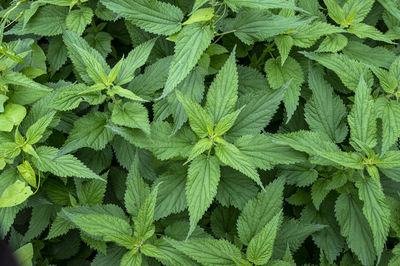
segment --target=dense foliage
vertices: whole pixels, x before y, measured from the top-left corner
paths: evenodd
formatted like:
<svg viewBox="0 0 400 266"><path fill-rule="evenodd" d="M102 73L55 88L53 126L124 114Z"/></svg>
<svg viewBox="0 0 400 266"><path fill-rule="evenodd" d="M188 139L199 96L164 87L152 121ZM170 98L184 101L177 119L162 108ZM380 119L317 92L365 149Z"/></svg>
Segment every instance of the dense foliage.
<svg viewBox="0 0 400 266"><path fill-rule="evenodd" d="M283 265L400 265L400 148L398 140L400 133L400 49L396 43L400 38L400 0L35 0L0 1L0 237L5 238L22 265Z"/></svg>

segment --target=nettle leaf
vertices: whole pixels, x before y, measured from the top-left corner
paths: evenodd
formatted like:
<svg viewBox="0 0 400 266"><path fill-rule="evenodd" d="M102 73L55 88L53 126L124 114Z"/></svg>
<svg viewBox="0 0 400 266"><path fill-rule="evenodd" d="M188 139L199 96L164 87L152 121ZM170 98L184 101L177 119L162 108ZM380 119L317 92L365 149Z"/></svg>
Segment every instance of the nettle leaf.
<svg viewBox="0 0 400 266"><path fill-rule="evenodd" d="M212 129L214 124L212 119L208 113L196 102L186 96L178 90L176 90L176 95L178 100L182 105L189 119L190 126L195 133L201 138L207 136Z"/></svg>
<svg viewBox="0 0 400 266"><path fill-rule="evenodd" d="M225 240L219 240L207 238L204 239L188 240L180 242L173 240L166 240L170 243L177 249L198 262L205 265L238 265L235 263L237 260L241 260L242 255L240 251L236 246Z"/></svg>
<svg viewBox="0 0 400 266"><path fill-rule="evenodd" d="M81 35L85 29L87 25L91 22L93 15L94 15L92 9L87 7L82 7L82 8L74 10L70 12L69 13L66 18L66 26L68 30L73 31Z"/></svg>
<svg viewBox="0 0 400 266"><path fill-rule="evenodd" d="M267 14L263 12L257 11L251 11L247 12L240 12L226 28L225 30L228 31L232 30L237 37L246 44L250 45L258 41L263 41L271 37L284 33L285 31L292 30L300 26L310 22L300 17L292 16L294 17L286 17L277 15Z"/></svg>
<svg viewBox="0 0 400 266"><path fill-rule="evenodd" d="M128 242L133 240L132 236L131 238L132 231L131 227L127 221L118 217L115 217L103 211L99 211L95 204L95 207L76 207L63 210L63 214L74 224L80 229L85 232L89 234L99 238L105 241L112 241L124 246L129 247L133 244ZM111 206L117 208L119 207L113 206Z"/></svg>
<svg viewBox="0 0 400 266"><path fill-rule="evenodd" d="M280 178L274 181L267 186L264 191L260 192L257 197L249 201L243 210L237 221L237 226L238 232L240 239L244 244L248 244L254 236L256 236L281 209L283 204L283 198L284 180Z"/></svg>
<svg viewBox="0 0 400 266"><path fill-rule="evenodd" d="M235 54L236 56L235 49L231 54L226 62L214 79L208 91L206 105L206 109L211 115L213 119L216 123L220 121L222 117L226 116L234 111L237 99L238 89L238 78L237 69L235 61Z"/></svg>
<svg viewBox="0 0 400 266"><path fill-rule="evenodd" d="M399 121L400 113L400 106L397 102L393 101L380 97L375 103L377 116L382 120L382 132L383 130L382 139L382 152L384 153L395 144L400 135L400 119Z"/></svg>
<svg viewBox="0 0 400 266"><path fill-rule="evenodd" d="M348 129L344 119L347 113L346 108L343 102L334 92L332 88L323 78L321 73L311 69L310 70L308 75L309 79L308 84L313 93L312 97L305 106L305 118L311 130L325 133L335 142L340 143L345 139Z"/></svg>
<svg viewBox="0 0 400 266"><path fill-rule="evenodd" d="M75 157L71 155L64 155L58 156L59 150L55 148L46 146L42 146L38 148L37 147L36 151L38 158L33 157L32 160L33 163L38 170L45 172L49 172L57 176L64 177L69 177L73 176L77 177L93 179L97 179L104 180L96 174L90 169L88 168L80 161Z"/></svg>
<svg viewBox="0 0 400 266"><path fill-rule="evenodd" d="M158 1L136 0L112 0L110 1L102 0L101 3L114 12L126 18L139 27L147 31L158 34L169 35L178 32L181 28L181 22L183 18L183 12L177 7L167 3Z"/></svg>
<svg viewBox="0 0 400 266"><path fill-rule="evenodd" d="M150 124L148 116L148 112L146 108L142 104L133 102L128 102L122 105L118 105L114 107L111 117L111 121L118 125L124 126L132 128L138 128L142 130L147 134L150 134Z"/></svg>
<svg viewBox="0 0 400 266"><path fill-rule="evenodd" d="M232 10L236 12L239 10L243 8L262 9L271 9L278 8L293 9L297 9L295 5L291 2L290 1L268 0L263 0L259 1L255 0L232 0L227 3L228 5Z"/></svg>
<svg viewBox="0 0 400 266"><path fill-rule="evenodd" d="M155 227L153 223L154 217L154 213L156 202L158 190L158 186L155 186L146 198L142 205L141 205L137 216L135 220L135 226L134 235L139 241L144 242L153 235L155 231Z"/></svg>
<svg viewBox="0 0 400 266"><path fill-rule="evenodd" d="M249 157L248 157L242 152L233 144L224 141L215 146L215 154L221 162L233 168L234 169L239 171L249 177L254 181L260 186L263 186L261 181L258 173L255 166L254 166Z"/></svg>
<svg viewBox="0 0 400 266"><path fill-rule="evenodd" d="M373 83L373 78L371 73L366 66L342 54L320 54L305 52L301 52L308 58L316 61L325 67L335 72L346 87L352 91L356 91L360 80L360 76L363 75L366 83L369 88Z"/></svg>
<svg viewBox="0 0 400 266"><path fill-rule="evenodd" d="M389 225L390 211L388 206L386 202L386 199L379 181L372 178L367 178L356 183L357 188L358 186L359 192L359 197L364 203L363 212L369 223L371 227L373 235L376 252L377 255L380 256L383 250L384 246L389 230Z"/></svg>
<svg viewBox="0 0 400 266"><path fill-rule="evenodd" d="M137 153L129 171L129 173L126 179L126 189L124 199L125 207L128 213L135 217L138 215L140 207L141 207L146 199L150 193L150 189L147 183L145 183L139 172L139 159Z"/></svg>
<svg viewBox="0 0 400 266"><path fill-rule="evenodd" d="M341 234L345 237L350 248L357 256L364 265L373 265L375 260L376 254L372 232L367 220L364 216L361 209L361 202L354 196L347 194L341 194L336 201L335 210L336 217L341 229Z"/></svg>
<svg viewBox="0 0 400 266"><path fill-rule="evenodd" d="M298 104L300 94L301 86L304 81L304 75L300 65L294 58L288 57L282 66L280 62L280 58L275 59L271 58L265 64L265 69L270 86L274 89L278 89L288 83L283 101L284 102L287 114L287 121L289 121L296 109Z"/></svg>
<svg viewBox="0 0 400 266"><path fill-rule="evenodd" d="M262 230L256 235L252 238L248 246L246 254L248 259L252 262L258 265L264 264L268 262L272 255L273 248L276 235L281 222L282 222L282 212L280 212L274 216Z"/></svg>
<svg viewBox="0 0 400 266"><path fill-rule="evenodd" d="M217 192L217 188L220 177L220 168L218 159L213 156L207 157L204 155L200 155L191 162L188 171L186 187L186 196L189 209L190 219L190 229L188 233L188 237L193 232L198 222L211 204Z"/></svg>
<svg viewBox="0 0 400 266"><path fill-rule="evenodd" d="M106 144L111 141L114 135L110 129L106 127L108 118L106 113L95 112L97 113L90 113L82 117L75 121L74 126L67 139L60 151L60 154L65 154L76 150L83 147L86 147L98 150L105 148Z"/></svg>
<svg viewBox="0 0 400 266"><path fill-rule="evenodd" d="M174 59L173 60L169 72L168 78L163 91L162 97L167 96L190 72L195 66L203 53L211 43L213 37L213 33L210 26L199 23L193 23L193 24L185 26L178 34L175 47Z"/></svg>
<svg viewBox="0 0 400 266"><path fill-rule="evenodd" d="M359 150L357 142L361 142L371 148L375 146L377 142L376 137L376 113L374 103L370 95L370 90L362 75L360 81L355 94L355 99L353 107L348 117L348 120L350 128L350 133L351 139L356 143L352 143L353 147Z"/></svg>

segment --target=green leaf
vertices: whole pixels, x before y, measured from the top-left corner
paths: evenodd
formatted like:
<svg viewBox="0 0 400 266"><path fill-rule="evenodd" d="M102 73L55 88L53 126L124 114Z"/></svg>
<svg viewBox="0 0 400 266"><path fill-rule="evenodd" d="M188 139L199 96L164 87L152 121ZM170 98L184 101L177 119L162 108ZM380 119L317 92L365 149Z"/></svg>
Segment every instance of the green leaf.
<svg viewBox="0 0 400 266"><path fill-rule="evenodd" d="M26 183L22 181L18 180L17 180L3 191L0 197L0 208L11 207L18 205L22 203L29 197L33 194L33 193L29 186L26 186Z"/></svg>
<svg viewBox="0 0 400 266"><path fill-rule="evenodd" d="M198 156L206 151L211 150L211 149L213 146L213 142L208 138L203 138L205 139L201 139L195 144L190 152L188 159L188 161L192 161L194 159Z"/></svg>
<svg viewBox="0 0 400 266"><path fill-rule="evenodd" d="M18 171L27 183L33 187L36 188L37 186L36 176L34 171L29 162L30 161L24 161L23 163L17 166Z"/></svg>
<svg viewBox="0 0 400 266"><path fill-rule="evenodd" d="M32 145L35 144L40 141L47 128L52 121L56 112L50 112L38 120L32 125L29 127L26 133L27 143Z"/></svg>
<svg viewBox="0 0 400 266"><path fill-rule="evenodd" d="M296 46L304 48L308 48L312 46L315 42L323 36L336 33L342 33L347 31L342 29L331 24L319 21L315 21L315 22L304 25L296 28L295 32L290 35L293 39L295 47Z"/></svg>
<svg viewBox="0 0 400 266"><path fill-rule="evenodd" d="M206 109L216 123L217 123L225 116L233 112L235 108L236 103L238 96L238 77L235 59L235 49L231 54L226 62L214 79L208 91L206 105Z"/></svg>
<svg viewBox="0 0 400 266"><path fill-rule="evenodd" d="M183 18L183 13L179 8L167 3L155 0L151 1L145 0L102 0L101 3L114 12L126 18L139 27L147 31L158 34L169 35L179 31L182 28L180 23Z"/></svg>
<svg viewBox="0 0 400 266"><path fill-rule="evenodd" d="M212 130L214 124L210 116L198 103L187 97L182 93L178 90L176 90L176 95L178 100L184 108L189 119L190 125L193 131L201 138L207 136Z"/></svg>
<svg viewBox="0 0 400 266"><path fill-rule="evenodd" d="M144 65L148 58L154 46L157 39L152 39L134 48L123 61L121 68L114 82L116 84L121 86L131 81L134 76L135 71L139 68Z"/></svg>
<svg viewBox="0 0 400 266"><path fill-rule="evenodd" d="M67 48L69 56L76 70L75 74L87 83L91 85L92 79L88 74L86 70L86 65L84 60L80 52L82 50L86 51L85 56L88 52L91 56L88 57L94 57L96 61L100 64L101 68L108 71L109 67L106 62L102 55L96 50L90 46L87 42L76 33L71 31L65 31L63 35L64 44ZM81 48L81 50L75 48L77 47ZM93 63L89 61L88 63Z"/></svg>
<svg viewBox="0 0 400 266"><path fill-rule="evenodd" d="M49 44L47 56L47 59L50 65L50 69L52 74L53 74L57 71L64 65L67 60L67 51L66 47L63 42L63 40L61 36L57 36L49 40Z"/></svg>
<svg viewBox="0 0 400 266"><path fill-rule="evenodd" d="M166 96L187 76L197 63L203 53L211 43L213 37L213 33L210 26L204 26L199 23L194 23L183 28L178 34L175 49L174 57L169 72L168 78L163 91L162 97Z"/></svg>
<svg viewBox="0 0 400 266"><path fill-rule="evenodd" d="M391 151L387 152L377 160L374 163L377 167L382 168L395 168L400 166L400 152L398 151Z"/></svg>
<svg viewBox="0 0 400 266"><path fill-rule="evenodd" d="M385 153L391 147L395 144L397 140L400 136L400 105L395 101L389 100L383 97L379 97L375 103L377 116L382 120L382 132L383 130L382 139L382 153Z"/></svg>
<svg viewBox="0 0 400 266"><path fill-rule="evenodd" d="M280 62L281 59L279 57L275 59L272 58L266 61L264 71L265 69L270 86L274 89L278 89L287 84L286 92L283 100L284 102L287 114L287 121L289 121L297 107L299 99L301 86L304 81L304 75L300 65L294 58L288 57L284 64L282 66Z"/></svg>
<svg viewBox="0 0 400 266"><path fill-rule="evenodd" d="M91 8L86 7L82 7L82 8L71 11L69 13L66 18L66 26L68 30L73 31L81 35L84 31L86 27L91 21L93 16L93 12Z"/></svg>
<svg viewBox="0 0 400 266"><path fill-rule="evenodd" d="M249 158L234 145L225 141L221 142L223 143L218 143L215 147L215 154L219 159L223 163L233 168L234 169L239 171L249 177L254 181L260 186L262 187L262 183L255 167Z"/></svg>
<svg viewBox="0 0 400 266"><path fill-rule="evenodd" d="M400 12L397 5L395 4L397 3L391 0L378 0L378 1L384 8L384 9L398 20L400 20Z"/></svg>
<svg viewBox="0 0 400 266"><path fill-rule="evenodd" d="M219 240L207 238L203 238L205 239L187 240L182 242L173 240L166 240L172 244L175 248L184 253L191 258L204 265L237 265L234 260L240 260L242 255L239 249L234 245L225 240Z"/></svg>
<svg viewBox="0 0 400 266"><path fill-rule="evenodd" d="M28 243L21 247L16 250L13 254L20 266L29 266L33 265L32 263L33 255L34 257L34 252L32 243Z"/></svg>
<svg viewBox="0 0 400 266"><path fill-rule="evenodd" d="M282 211L273 217L263 229L256 235L252 238L248 246L246 253L248 259L252 262L258 265L264 264L268 262L272 255L273 248L276 235L279 227L282 221Z"/></svg>
<svg viewBox="0 0 400 266"><path fill-rule="evenodd" d="M339 143L345 139L348 130L344 118L347 114L345 106L343 102L334 92L332 88L323 78L321 73L310 68L308 76L309 79L308 84L313 93L312 97L305 106L305 118L311 130L327 134L334 142Z"/></svg>
<svg viewBox="0 0 400 266"><path fill-rule="evenodd" d="M383 250L389 232L390 212L388 205L387 205L385 196L379 181L372 178L366 178L355 183L359 190L359 197L364 203L363 212L368 221L373 233L374 243L378 257L380 256Z"/></svg>
<svg viewBox="0 0 400 266"><path fill-rule="evenodd" d="M229 131L229 136L238 137L246 135L256 135L269 124L272 118L276 112L285 94L286 87L284 86L277 90L269 90L265 92L256 94L249 94L249 99L242 108L243 108L235 122L233 126Z"/></svg>
<svg viewBox="0 0 400 266"><path fill-rule="evenodd" d="M154 218L156 220L166 217L173 213L177 213L181 212L186 209L188 205L186 199L185 191L186 183L186 179L184 178L186 175L186 168L180 167L172 167L164 173L158 178L154 181L154 186L161 184L158 189L157 202L155 209Z"/></svg>
<svg viewBox="0 0 400 266"><path fill-rule="evenodd" d="M128 213L132 215L133 217L137 217L139 210L144 203L146 199L150 193L150 189L147 183L145 183L139 172L139 159L137 153L133 161L128 175L126 179L126 189L124 199L125 207Z"/></svg>
<svg viewBox="0 0 400 266"><path fill-rule="evenodd" d="M259 9L273 9L277 8L294 9L298 9L293 3L289 1L273 0L232 0L228 2L227 1L228 6L234 11L236 12L240 9L244 8Z"/></svg>
<svg viewBox="0 0 400 266"><path fill-rule="evenodd" d="M127 221L118 217L112 216L96 209L96 207L87 207L78 207L66 209L63 209L62 213L74 224L80 229L85 232L89 234L100 238L105 241L112 241L124 246L129 247L133 246L133 242L133 238L131 237L132 231L131 227ZM130 239L132 243L128 243Z"/></svg>
<svg viewBox="0 0 400 266"><path fill-rule="evenodd" d="M137 217L135 220L135 227L134 234L135 238L142 242L146 241L149 238L153 235L155 231L155 227L153 223L154 219L154 212L157 199L158 185L152 189L152 190L143 203L140 207Z"/></svg>
<svg viewBox="0 0 400 266"><path fill-rule="evenodd" d="M22 35L31 33L42 36L53 36L57 35L62 34L66 26L65 22L68 12L68 8L64 7L56 6L52 5L49 5L39 8L35 15L28 22L23 28L22 23L17 25L19 26L13 28L14 34ZM11 33L9 30L7 33Z"/></svg>
<svg viewBox="0 0 400 266"><path fill-rule="evenodd" d="M341 54L320 54L305 52L300 52L308 58L316 61L323 66L335 72L346 87L352 91L356 91L360 81L360 76L363 75L366 83L369 88L373 83L373 78L371 73L366 66L356 61L345 55Z"/></svg>
<svg viewBox="0 0 400 266"><path fill-rule="evenodd" d="M264 41L271 37L284 33L285 31L292 30L300 26L310 22L298 16L289 17L279 16L280 15L265 14L264 12L256 11L250 11L248 12L241 12L233 19L229 25L224 31L228 31L232 30L237 37L243 42L248 45L252 44L259 41Z"/></svg>
<svg viewBox="0 0 400 266"><path fill-rule="evenodd" d="M257 168L266 169L270 169L273 165L280 164L292 164L308 160L306 154L297 151L285 145L279 144L274 142L273 138L269 136L259 134L254 136L245 136L239 139L235 142L235 146L250 159L250 160Z"/></svg>
<svg viewBox="0 0 400 266"><path fill-rule="evenodd" d="M345 167L356 169L360 169L360 170L364 169L364 163L363 159L360 155L359 153L353 152L318 152L318 155Z"/></svg>
<svg viewBox="0 0 400 266"><path fill-rule="evenodd" d="M185 21L182 25L187 25L192 24L198 22L207 21L211 20L214 16L214 8L203 8L196 10L189 18L189 19Z"/></svg>
<svg viewBox="0 0 400 266"><path fill-rule="evenodd" d="M366 145L371 148L375 146L377 142L376 137L376 114L373 101L370 95L370 90L362 75L356 91L355 96L354 104L350 113L348 117L348 122L350 127L350 131L351 141L357 142L351 145L359 150L357 143L358 141Z"/></svg>
<svg viewBox="0 0 400 266"><path fill-rule="evenodd" d="M253 182L249 182L249 180L246 176L239 172L230 168L226 167L221 169L221 176L217 191L216 200L222 205L226 207L233 206L240 210L242 210L250 199L254 198L258 191L257 185Z"/></svg>
<svg viewBox="0 0 400 266"><path fill-rule="evenodd" d="M13 129L14 125L19 125L25 117L26 115L26 109L24 106L16 104L8 103L4 109L4 113L0 113L0 131L4 131L9 132Z"/></svg>
<svg viewBox="0 0 400 266"><path fill-rule="evenodd" d="M78 53L82 60L86 68L87 73L93 82L97 84L107 84L107 78L106 71L100 63L96 59L92 54L84 49L80 48L79 46L75 45L75 49ZM93 84L91 82L89 85Z"/></svg>
<svg viewBox="0 0 400 266"><path fill-rule="evenodd" d="M243 108L237 110L232 113L228 114L221 118L221 119L215 127L214 132L215 135L217 136L221 136L231 129L231 128L234 124L238 116Z"/></svg>
<svg viewBox="0 0 400 266"><path fill-rule="evenodd" d="M319 52L337 52L343 49L348 43L348 39L342 34L330 34L323 40L316 51Z"/></svg>
<svg viewBox="0 0 400 266"><path fill-rule="evenodd" d="M237 224L238 234L241 240L244 244L248 244L268 223L281 209L283 205L283 197L284 181L281 177L272 182L266 187L264 191L260 192L257 197L249 201L243 210L241 214L238 219Z"/></svg>
<svg viewBox="0 0 400 266"><path fill-rule="evenodd" d="M348 246L357 256L363 265L373 265L376 256L372 233L367 220L364 216L361 209L361 202L357 198L347 194L341 194L336 201L335 211L336 217L341 228L341 234L346 238Z"/></svg>
<svg viewBox="0 0 400 266"><path fill-rule="evenodd" d="M325 0L323 1L328 9L328 13L329 17L333 19L337 24L341 24L345 23L346 20L344 10L337 4L335 0Z"/></svg>
<svg viewBox="0 0 400 266"><path fill-rule="evenodd" d="M188 233L189 237L194 230L198 222L211 204L217 192L217 188L220 177L220 172L218 159L214 156L208 157L204 155L200 155L191 162L188 171L186 187L186 196L188 204L190 217L190 229Z"/></svg>
<svg viewBox="0 0 400 266"><path fill-rule="evenodd" d="M60 154L65 154L83 147L91 148L96 150L100 150L105 148L106 144L112 140L114 134L110 129L106 127L107 121L107 114L99 112L94 112L86 115L82 117L75 121L74 126L67 139L60 151Z"/></svg>
<svg viewBox="0 0 400 266"><path fill-rule="evenodd" d="M361 38L370 38L374 40L387 42L388 43L393 43L391 40L378 30L374 27L363 23L356 23L358 24L354 24L349 27L348 32L352 33L358 37Z"/></svg>
<svg viewBox="0 0 400 266"><path fill-rule="evenodd" d="M147 110L142 104L133 102L128 102L122 105L115 106L112 113L111 118L112 122L118 125L126 126L132 128L138 128L143 130L146 134L150 134L150 124Z"/></svg>
<svg viewBox="0 0 400 266"><path fill-rule="evenodd" d="M285 65L284 64L293 46L293 39L291 36L285 35L279 35L274 38L274 41L277 46L278 50L280 54L281 60L281 65Z"/></svg>
<svg viewBox="0 0 400 266"><path fill-rule="evenodd" d="M64 155L56 157L59 152L59 150L55 148L46 146L41 146L36 149L37 154L38 158L33 157L32 161L39 171L48 172L61 177L67 177L72 176L93 179L97 179L104 180L96 174L82 163L78 159L71 155Z"/></svg>

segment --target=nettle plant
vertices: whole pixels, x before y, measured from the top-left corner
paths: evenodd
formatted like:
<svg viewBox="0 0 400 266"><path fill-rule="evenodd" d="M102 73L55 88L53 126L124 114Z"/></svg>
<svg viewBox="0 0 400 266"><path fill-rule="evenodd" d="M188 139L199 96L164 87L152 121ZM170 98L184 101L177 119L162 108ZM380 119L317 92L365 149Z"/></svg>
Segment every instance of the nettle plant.
<svg viewBox="0 0 400 266"><path fill-rule="evenodd" d="M21 265L361 265L400 265L400 154L398 141L400 134L400 50L396 42L400 39L400 2L395 0L31 0L0 1L0 236L6 240Z"/></svg>

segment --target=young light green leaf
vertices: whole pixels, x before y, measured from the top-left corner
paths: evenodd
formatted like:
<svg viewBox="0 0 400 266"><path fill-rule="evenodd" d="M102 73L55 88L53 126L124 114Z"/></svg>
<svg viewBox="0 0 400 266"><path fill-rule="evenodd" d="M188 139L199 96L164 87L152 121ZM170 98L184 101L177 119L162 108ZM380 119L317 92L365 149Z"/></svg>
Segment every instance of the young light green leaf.
<svg viewBox="0 0 400 266"><path fill-rule="evenodd" d="M18 205L22 203L33 194L32 189L28 186L26 186L26 183L22 181L18 180L14 182L14 183L7 187L5 189L0 196L0 208L11 207Z"/></svg>
<svg viewBox="0 0 400 266"><path fill-rule="evenodd" d="M27 183L33 187L36 188L37 186L36 176L34 171L32 167L29 162L30 161L24 161L23 163L17 166L17 168L19 172Z"/></svg>
<svg viewBox="0 0 400 266"><path fill-rule="evenodd" d="M188 233L188 237L192 234L198 222L211 204L217 192L217 187L219 182L220 176L219 162L217 158L213 156L200 155L191 162L188 171L186 189L186 196L188 204L190 217L190 229Z"/></svg>
<svg viewBox="0 0 400 266"><path fill-rule="evenodd" d="M205 138L200 140L195 144L190 152L188 159L188 161L191 161L204 152L211 149L213 145L212 141L208 138Z"/></svg>
<svg viewBox="0 0 400 266"><path fill-rule="evenodd" d="M220 159L220 161L236 170L237 170L249 177L254 181L260 186L262 187L262 183L255 167L252 163L250 159L243 153L234 145L225 141L221 141L223 142L217 144L215 148L215 152L216 156Z"/></svg>
<svg viewBox="0 0 400 266"><path fill-rule="evenodd" d="M158 187L157 184L152 190L143 203L140 207L137 217L135 220L135 227L134 234L135 238L142 242L146 241L149 238L153 235L155 231L155 227L153 223L154 219L154 212L157 199Z"/></svg>
<svg viewBox="0 0 400 266"><path fill-rule="evenodd" d="M26 133L27 143L32 145L37 143L38 142L39 142L47 128L52 121L56 112L52 111L54 112L50 112L38 120L32 125L29 128Z"/></svg>
<svg viewBox="0 0 400 266"><path fill-rule="evenodd" d="M207 21L211 20L214 16L214 8L203 8L196 10L189 18L189 19L185 21L182 25L187 25L192 24L198 22Z"/></svg>
<svg viewBox="0 0 400 266"><path fill-rule="evenodd" d="M187 97L183 93L176 89L176 95L178 100L184 108L189 119L190 125L193 131L201 138L206 136L211 133L214 124L210 116L198 103Z"/></svg>
<svg viewBox="0 0 400 266"><path fill-rule="evenodd" d="M282 220L282 211L275 215L261 231L256 235L252 238L248 246L246 253L248 260L249 260L257 265L262 265L268 262L272 255L275 238Z"/></svg>
<svg viewBox="0 0 400 266"><path fill-rule="evenodd" d="M400 136L400 106L397 101L389 100L383 97L379 97L375 103L377 116L382 120L382 132L383 130L382 139L382 154L388 151L390 147L392 147Z"/></svg>
<svg viewBox="0 0 400 266"><path fill-rule="evenodd" d="M3 113L0 113L0 131L4 131L9 132L12 130L15 125L19 125L25 117L26 115L26 109L23 105L9 103L6 106Z"/></svg>
<svg viewBox="0 0 400 266"><path fill-rule="evenodd" d="M244 106L242 108L237 110L230 114L228 114L221 118L221 119L216 126L214 130L214 134L217 136L221 136L231 129L235 122L237 118Z"/></svg>

